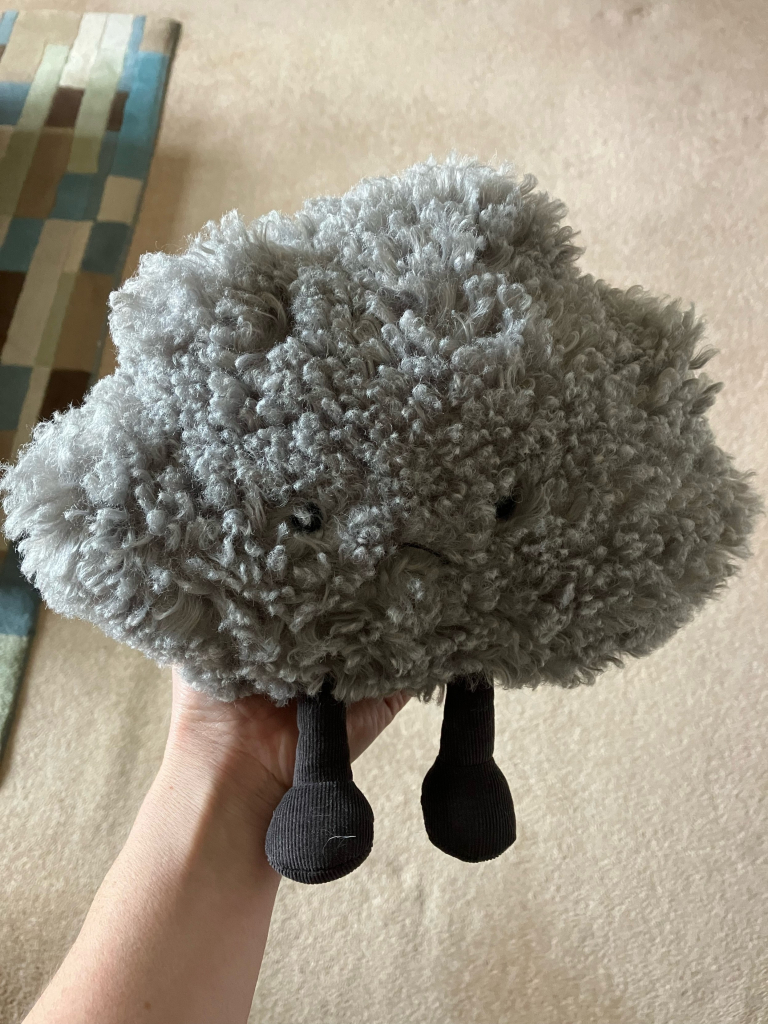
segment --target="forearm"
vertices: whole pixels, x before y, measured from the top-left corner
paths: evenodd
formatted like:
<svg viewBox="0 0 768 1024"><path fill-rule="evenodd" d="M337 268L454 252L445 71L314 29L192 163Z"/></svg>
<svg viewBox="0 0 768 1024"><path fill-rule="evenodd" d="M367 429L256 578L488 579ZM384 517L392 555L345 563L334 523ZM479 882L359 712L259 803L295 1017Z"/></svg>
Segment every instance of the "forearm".
<svg viewBox="0 0 768 1024"><path fill-rule="evenodd" d="M265 861L264 838L269 818L268 803L254 805L245 786L233 785L227 773L212 769L192 754L179 755L172 750L167 755L138 815L127 842L103 882L76 942L57 973L24 1024L134 1024L138 1021L187 1024L236 1024L247 1020L265 946L279 877Z"/></svg>

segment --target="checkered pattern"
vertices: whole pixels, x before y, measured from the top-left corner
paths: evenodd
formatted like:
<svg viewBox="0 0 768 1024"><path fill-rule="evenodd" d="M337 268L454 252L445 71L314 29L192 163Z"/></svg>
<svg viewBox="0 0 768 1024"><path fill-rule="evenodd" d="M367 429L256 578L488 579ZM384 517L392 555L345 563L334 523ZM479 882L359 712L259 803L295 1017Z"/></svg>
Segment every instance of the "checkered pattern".
<svg viewBox="0 0 768 1024"><path fill-rule="evenodd" d="M167 19L119 14L42 11L6 11L0 19L0 461L12 461L21 445L29 441L35 423L80 401L98 376L106 334L107 296L119 285L154 148L169 67L180 25ZM5 741L38 610L39 597L20 575L15 554L0 536L0 752Z"/></svg>

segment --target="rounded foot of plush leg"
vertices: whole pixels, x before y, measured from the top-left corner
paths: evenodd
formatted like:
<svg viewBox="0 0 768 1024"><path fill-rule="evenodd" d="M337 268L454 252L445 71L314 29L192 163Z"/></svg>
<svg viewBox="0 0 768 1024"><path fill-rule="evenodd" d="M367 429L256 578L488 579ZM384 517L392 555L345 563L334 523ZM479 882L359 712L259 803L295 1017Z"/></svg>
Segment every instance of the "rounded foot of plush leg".
<svg viewBox="0 0 768 1024"><path fill-rule="evenodd" d="M479 862L497 858L515 842L516 827L513 803L508 784L502 772L492 759L481 764L459 765L445 764L439 756L423 780L421 801L425 825L430 841L448 855L467 862Z"/></svg>
<svg viewBox="0 0 768 1024"><path fill-rule="evenodd" d="M294 786L286 793L275 811L267 833L266 852L270 864L281 875L302 883L323 883L340 878L354 870L366 859L372 849L374 816L369 803L353 781L327 781Z"/></svg>
<svg viewBox="0 0 768 1024"><path fill-rule="evenodd" d="M292 788L285 795L274 812L267 834L265 848L270 865L283 876L302 883L323 883L340 878L354 870L366 859L372 848L374 815L370 805L353 781L347 735L345 705L332 697L333 679L328 676L317 696L299 695L297 709L298 740Z"/></svg>
<svg viewBox="0 0 768 1024"><path fill-rule="evenodd" d="M506 779L493 759L494 739L494 690L488 679L481 675L456 678L447 686L439 755L424 779L421 800L425 826L431 842L444 852L464 861L475 862L489 860L499 856L515 842L516 826L513 802Z"/></svg>

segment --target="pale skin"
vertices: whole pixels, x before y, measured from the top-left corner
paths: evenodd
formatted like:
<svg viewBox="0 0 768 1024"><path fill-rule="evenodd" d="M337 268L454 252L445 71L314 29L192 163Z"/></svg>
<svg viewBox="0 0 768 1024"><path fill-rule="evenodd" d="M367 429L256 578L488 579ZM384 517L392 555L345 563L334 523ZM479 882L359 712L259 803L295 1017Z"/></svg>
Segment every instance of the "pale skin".
<svg viewBox="0 0 768 1024"><path fill-rule="evenodd" d="M265 859L264 839L274 809L291 784L298 733L294 703L280 709L263 696L253 696L231 703L217 702L191 689L174 668L171 724L162 764L146 796L126 842L99 889L75 943L50 983L25 1019L24 1024L152 1024L236 1024L247 1021L259 973L280 878ZM383 700L364 700L348 708L347 725L352 761L364 751L402 708L409 698L400 692Z"/></svg>

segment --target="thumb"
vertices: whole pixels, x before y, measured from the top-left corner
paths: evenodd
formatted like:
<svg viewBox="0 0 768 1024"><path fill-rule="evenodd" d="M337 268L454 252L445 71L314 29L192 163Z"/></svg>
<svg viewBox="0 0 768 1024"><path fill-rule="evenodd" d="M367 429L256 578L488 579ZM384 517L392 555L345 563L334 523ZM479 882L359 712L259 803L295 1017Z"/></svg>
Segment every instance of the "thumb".
<svg viewBox="0 0 768 1024"><path fill-rule="evenodd" d="M350 752L350 758L353 762L394 719L410 699L410 695L403 691L399 691L383 699L368 698L347 707L347 729Z"/></svg>

